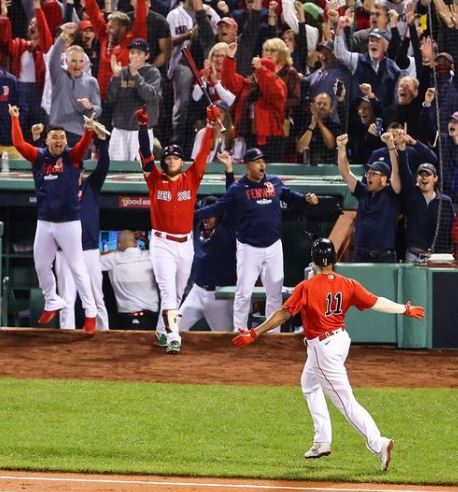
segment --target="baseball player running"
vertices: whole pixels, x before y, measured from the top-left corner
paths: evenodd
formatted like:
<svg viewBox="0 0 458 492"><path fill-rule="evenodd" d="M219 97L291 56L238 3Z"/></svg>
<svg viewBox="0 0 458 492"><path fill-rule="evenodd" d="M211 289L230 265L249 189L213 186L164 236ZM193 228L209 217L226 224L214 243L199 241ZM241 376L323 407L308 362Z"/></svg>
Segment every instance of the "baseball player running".
<svg viewBox="0 0 458 492"><path fill-rule="evenodd" d="M13 144L25 159L31 162L36 191L38 219L34 245L34 261L40 287L42 288L45 300L45 308L38 321L40 325L48 324L65 305L65 301L56 292L56 282L51 268L58 248L60 248L73 274L85 311L85 320L83 328L86 334L91 335L95 334L97 309L92 292L88 271L83 259L81 239L80 202L78 197L81 162L92 137L95 122L92 118L88 120L84 134L72 148L68 148L65 130L58 127L49 128L46 139L46 148L37 148L25 142L19 122L19 107L10 106L9 111L12 123L12 138Z"/></svg>
<svg viewBox="0 0 458 492"><path fill-rule="evenodd" d="M83 180L83 170L79 179L82 180L80 196L81 196L80 207L82 231L82 238L83 258L89 274L92 290L97 308L96 330L108 330L109 326L108 315L104 300L102 284L103 280L101 265L100 252L98 247L100 215L99 195L108 172L110 163L108 148L108 144L105 133L96 126L94 132L98 138L95 143L99 151L99 158L96 168L88 177ZM56 270L58 290L60 296L66 301L66 305L60 312L60 328L75 329L75 304L77 291L71 270L62 252L58 251L56 258Z"/></svg>
<svg viewBox="0 0 458 492"><path fill-rule="evenodd" d="M357 281L335 273L333 267L336 261L336 255L333 243L328 239L321 238L315 241L312 246L312 260L315 265L316 275L298 284L289 299L264 322L255 329L243 330L232 342L241 348L253 342L261 335L280 325L296 314L300 312L307 346L307 358L301 379L301 386L311 414L315 431L313 445L303 456L307 459L330 455L332 438L331 422L325 398L325 393L350 423L365 439L367 448L379 458L381 469L386 472L389 465L394 442L390 438L382 437L371 415L358 403L353 394L344 363L349 351L351 340L345 328L345 314L352 305L360 310L371 309L386 313L401 314L418 319L424 319L424 308L420 306L411 306L410 301L405 305L399 304L383 297L379 297L368 291Z"/></svg>
<svg viewBox="0 0 458 492"><path fill-rule="evenodd" d="M194 253L192 233L194 210L198 188L203 177L208 156L213 144L213 128L219 117L219 109L211 104L207 109L207 128L198 153L193 164L183 172L184 156L182 149L177 145L169 145L164 148L160 163L162 173L154 164L154 157L151 152L147 128L148 116L144 108L136 112L140 127L139 132L140 156L145 180L149 189L151 222L152 228L150 246L150 251L153 267L161 298L161 316L159 320L156 334L160 345L167 347L167 353L176 354L181 350L181 340L178 324L178 309L190 274Z"/></svg>
<svg viewBox="0 0 458 492"><path fill-rule="evenodd" d="M234 330L247 327L252 292L259 275L266 290L266 318L282 304L282 289L284 276L283 267L283 252L281 240L281 201L304 208L309 212L318 202L317 195L310 193L304 195L285 187L279 177L266 174L266 158L259 148L251 148L244 154L247 173L238 182L234 183L216 203L198 210L195 215L196 220L200 220L220 215L231 209L236 216L236 239L237 280L234 304Z"/></svg>

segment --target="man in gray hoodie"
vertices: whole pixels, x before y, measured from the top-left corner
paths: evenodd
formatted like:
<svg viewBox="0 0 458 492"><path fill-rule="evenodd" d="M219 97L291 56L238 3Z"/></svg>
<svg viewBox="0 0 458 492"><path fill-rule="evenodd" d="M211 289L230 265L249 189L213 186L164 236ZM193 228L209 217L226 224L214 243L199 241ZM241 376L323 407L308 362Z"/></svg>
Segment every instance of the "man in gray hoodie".
<svg viewBox="0 0 458 492"><path fill-rule="evenodd" d="M154 139L153 132L153 126L157 123L159 110L159 93L161 82L161 76L159 70L146 62L149 55L149 46L146 40L139 38L134 38L129 45L129 65L123 68L114 55L112 55L111 63L113 74L108 90L108 102L113 108L113 116L112 121L113 129L109 147L110 160L131 160L138 159L138 123L134 112L145 105L149 115L148 131L151 143Z"/></svg>
<svg viewBox="0 0 458 492"><path fill-rule="evenodd" d="M75 32L77 27L75 23L67 23L62 26L62 33L57 39L50 53L49 66L52 88L52 99L50 113L50 125L64 128L66 132L69 146L71 146L80 139L84 131L84 115L89 117L94 113L97 118L102 112L99 86L97 80L93 77L84 72L84 49L77 45L71 45L66 52L66 68L62 67L61 58L65 45L66 40Z"/></svg>

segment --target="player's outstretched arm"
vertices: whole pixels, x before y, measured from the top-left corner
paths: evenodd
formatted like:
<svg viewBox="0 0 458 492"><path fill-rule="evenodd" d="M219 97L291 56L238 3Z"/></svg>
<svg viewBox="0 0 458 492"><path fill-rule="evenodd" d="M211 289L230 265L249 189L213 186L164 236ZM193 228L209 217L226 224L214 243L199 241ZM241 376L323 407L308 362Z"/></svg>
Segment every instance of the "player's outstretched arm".
<svg viewBox="0 0 458 492"><path fill-rule="evenodd" d="M412 317L420 320L424 318L425 312L424 307L420 306L412 306L409 300L405 305L394 302L386 298L382 297L378 297L376 303L372 307L373 310L385 313L398 314L403 314L408 317Z"/></svg>
<svg viewBox="0 0 458 492"><path fill-rule="evenodd" d="M37 159L38 155L38 149L24 140L22 130L20 125L19 116L19 108L16 106L9 105L9 113L11 118L12 132L12 143L23 157L33 163Z"/></svg>
<svg viewBox="0 0 458 492"><path fill-rule="evenodd" d="M252 343L260 336L264 333L268 332L281 325L289 319L291 318L290 312L282 307L273 312L270 317L261 324L257 328L248 330L241 330L240 334L233 339L233 343L240 348L243 348L247 345Z"/></svg>

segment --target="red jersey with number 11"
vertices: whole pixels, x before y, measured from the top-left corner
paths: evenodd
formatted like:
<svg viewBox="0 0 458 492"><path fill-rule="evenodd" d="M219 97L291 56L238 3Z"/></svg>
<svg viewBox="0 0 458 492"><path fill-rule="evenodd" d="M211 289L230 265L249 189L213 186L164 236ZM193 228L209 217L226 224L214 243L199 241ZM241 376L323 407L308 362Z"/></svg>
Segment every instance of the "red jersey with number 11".
<svg viewBox="0 0 458 492"><path fill-rule="evenodd" d="M306 339L312 339L328 331L333 331L340 327L345 327L345 314L352 305L361 310L371 308L377 300L376 296L364 288L358 281L345 277L334 272L321 273L297 285L289 299L282 306L293 316L300 312Z"/></svg>

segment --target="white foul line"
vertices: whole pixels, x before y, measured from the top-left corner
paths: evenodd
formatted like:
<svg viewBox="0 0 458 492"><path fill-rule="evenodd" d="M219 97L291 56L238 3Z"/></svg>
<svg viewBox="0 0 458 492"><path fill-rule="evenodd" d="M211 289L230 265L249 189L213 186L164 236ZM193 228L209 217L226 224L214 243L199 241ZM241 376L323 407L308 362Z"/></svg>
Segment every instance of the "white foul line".
<svg viewBox="0 0 458 492"><path fill-rule="evenodd" d="M214 488L218 487L223 488L261 490L308 491L347 492L437 492L437 490L415 489L394 489L376 488L372 489L368 488L330 487L325 487L273 485L241 484L212 483L190 482L175 482L159 481L137 480L105 479L73 478L16 476L0 475L0 480L34 481L39 482L61 482L84 483L115 484L123 484L165 486Z"/></svg>

